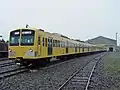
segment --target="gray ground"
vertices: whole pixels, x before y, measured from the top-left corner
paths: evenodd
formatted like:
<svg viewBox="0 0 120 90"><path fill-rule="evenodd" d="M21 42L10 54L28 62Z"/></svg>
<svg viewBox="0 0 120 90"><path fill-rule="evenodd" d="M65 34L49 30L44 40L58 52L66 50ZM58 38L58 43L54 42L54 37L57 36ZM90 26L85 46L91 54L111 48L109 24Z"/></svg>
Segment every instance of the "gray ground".
<svg viewBox="0 0 120 90"><path fill-rule="evenodd" d="M84 64L86 63L94 57L98 55L95 55L91 56L83 57L75 59L70 59L72 60L66 61L66 62L59 65L53 66L55 67L48 68L41 70L36 71L38 72L28 72L21 74L17 74L19 75L12 76L8 78L2 79L0 82L0 86L1 90L57 90L61 84L67 80L72 74L72 73L76 71L76 69L80 67Z"/></svg>
<svg viewBox="0 0 120 90"><path fill-rule="evenodd" d="M75 59L70 60L65 63L61 64L51 68L40 70L39 70L36 72L26 72L22 74L14 75L16 76L11 76L11 77L0 80L0 90L57 90L57 89L64 81L68 79L71 74L76 71L77 68L82 66L84 64L89 60L93 58L93 56L88 57ZM98 64L96 69L95 70L94 77L93 75L91 86L89 89L92 90L120 90L120 53L109 53L109 55L105 56Z"/></svg>

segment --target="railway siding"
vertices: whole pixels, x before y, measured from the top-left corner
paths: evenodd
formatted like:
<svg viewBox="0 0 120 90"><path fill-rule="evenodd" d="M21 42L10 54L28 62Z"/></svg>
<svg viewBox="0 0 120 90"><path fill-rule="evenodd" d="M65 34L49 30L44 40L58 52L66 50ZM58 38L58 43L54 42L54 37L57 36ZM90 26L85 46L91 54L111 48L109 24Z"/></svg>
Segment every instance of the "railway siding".
<svg viewBox="0 0 120 90"><path fill-rule="evenodd" d="M92 81L91 85L92 87L88 90L120 90L120 52L111 52L107 55L99 62L95 71L94 77L92 77Z"/></svg>

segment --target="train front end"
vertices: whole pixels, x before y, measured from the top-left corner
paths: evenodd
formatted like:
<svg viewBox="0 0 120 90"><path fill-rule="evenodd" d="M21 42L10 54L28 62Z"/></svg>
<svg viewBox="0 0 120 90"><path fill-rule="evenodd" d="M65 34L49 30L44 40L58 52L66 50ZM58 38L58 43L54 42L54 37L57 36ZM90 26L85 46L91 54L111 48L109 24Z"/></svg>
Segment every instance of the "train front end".
<svg viewBox="0 0 120 90"><path fill-rule="evenodd" d="M10 32L9 41L9 59L16 59L14 60L18 63L27 63L28 65L28 61L29 61L36 58L36 54L35 39L36 39L35 36L35 30L27 29L18 29Z"/></svg>

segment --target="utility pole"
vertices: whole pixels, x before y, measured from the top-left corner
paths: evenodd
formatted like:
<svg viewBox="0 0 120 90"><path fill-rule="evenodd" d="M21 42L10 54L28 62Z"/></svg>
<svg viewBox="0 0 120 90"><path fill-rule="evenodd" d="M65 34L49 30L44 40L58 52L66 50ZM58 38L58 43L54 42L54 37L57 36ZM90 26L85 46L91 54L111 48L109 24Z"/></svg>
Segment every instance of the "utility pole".
<svg viewBox="0 0 120 90"><path fill-rule="evenodd" d="M117 34L119 33L116 33L116 46L117 44Z"/></svg>

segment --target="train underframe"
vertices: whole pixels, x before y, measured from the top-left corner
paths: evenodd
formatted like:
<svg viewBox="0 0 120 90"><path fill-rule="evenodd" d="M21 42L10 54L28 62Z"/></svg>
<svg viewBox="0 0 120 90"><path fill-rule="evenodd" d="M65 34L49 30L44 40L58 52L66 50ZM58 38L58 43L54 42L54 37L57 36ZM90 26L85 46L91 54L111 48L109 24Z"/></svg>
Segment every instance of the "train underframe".
<svg viewBox="0 0 120 90"><path fill-rule="evenodd" d="M6 51L2 52L0 52L0 58L7 58L8 56L8 52Z"/></svg>
<svg viewBox="0 0 120 90"><path fill-rule="evenodd" d="M37 59L26 59L20 58L20 57L15 60L16 64L20 65L21 66L32 67L41 66L45 66L49 63L50 63L51 60L54 56L52 57L43 58ZM59 56L55 56L56 60L57 59L63 60L67 60L78 57L83 56L85 56L99 53L104 52L106 51L96 51L94 52L87 52L75 54L71 54Z"/></svg>

